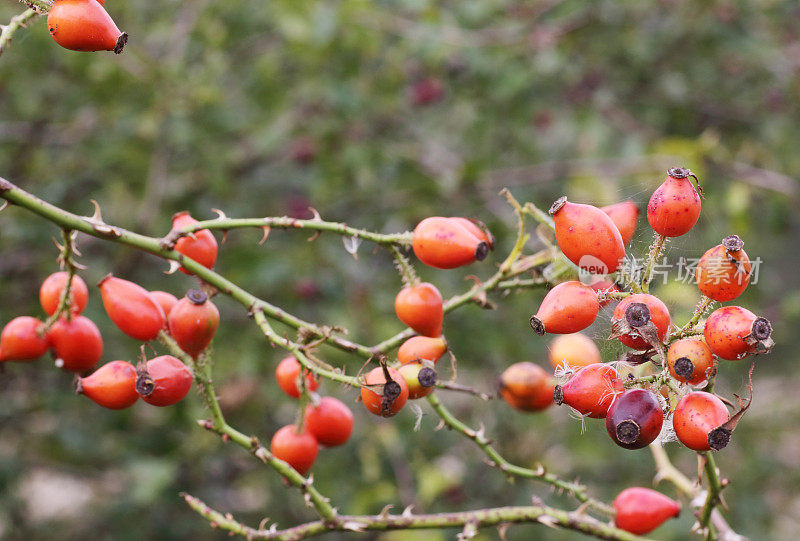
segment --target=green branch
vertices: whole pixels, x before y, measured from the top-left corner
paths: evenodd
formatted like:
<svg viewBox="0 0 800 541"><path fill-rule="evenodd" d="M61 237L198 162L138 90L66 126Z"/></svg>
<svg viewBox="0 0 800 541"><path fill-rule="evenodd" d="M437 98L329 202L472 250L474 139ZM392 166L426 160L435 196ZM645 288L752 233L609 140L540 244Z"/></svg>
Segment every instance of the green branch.
<svg viewBox="0 0 800 541"><path fill-rule="evenodd" d="M482 430L477 431L471 428L455 417L439 400L435 392L427 396L427 400L434 410L448 427L461 433L473 441L480 447L490 460L490 464L508 475L526 478L537 479L567 492L581 502L609 516L613 516L615 512L611 507L588 496L585 486L575 482L564 481L557 476L549 473L541 465L536 469L530 469L515 465L506 460L491 444L490 440L486 437Z"/></svg>
<svg viewBox="0 0 800 541"><path fill-rule="evenodd" d="M714 458L711 452L703 453L705 463L704 468L708 483L708 487L705 502L698 515L698 522L703 529L707 531L706 540L716 539L716 535L714 530L710 523L711 516L716 507L721 501L720 496L723 486L718 474Z"/></svg>
<svg viewBox="0 0 800 541"><path fill-rule="evenodd" d="M217 219L201 221L188 227L170 232L163 240L165 246L170 248L174 247L175 242L180 238L205 229L226 231L241 228L251 228L302 229L320 233L329 232L347 237L367 240L385 246L409 246L412 241L412 233L408 232L392 234L381 234L362 229L350 227L343 223L323 221L319 218L309 219L299 219L285 216L283 217L275 217L232 219L222 217Z"/></svg>
<svg viewBox="0 0 800 541"><path fill-rule="evenodd" d="M41 14L40 11L30 8L11 19L8 25L0 25L0 56L4 52L10 43L14 35L20 28L25 27L27 22Z"/></svg>
<svg viewBox="0 0 800 541"><path fill-rule="evenodd" d="M300 489L304 493L306 500L325 521L335 520L337 515L336 510L330 505L329 500L315 489L311 478L305 478L287 463L275 457L263 446L255 436L248 436L231 427L225 420L215 393L211 376L211 361L201 356L201 360L195 361L192 357L181 350L176 341L162 330L159 334L159 341L166 346L172 355L178 357L187 365L193 367L195 375L195 380L200 387L202 397L211 414L211 420L199 421L199 426L223 436L224 440L233 442L253 454L260 460L271 467L283 476L290 484Z"/></svg>
<svg viewBox="0 0 800 541"><path fill-rule="evenodd" d="M481 528L512 523L531 523L581 532L600 539L626 541L641 541L646 539L600 522L578 511L570 512L541 505L492 508L449 513L427 514L413 514L408 510L402 514L396 515L385 512L378 515L339 516L331 522L316 521L281 530L273 524L273 528L265 529L250 528L238 522L229 514L224 514L209 507L199 499L187 494L182 495L191 508L208 520L212 526L250 539L262 539L286 541L295 541L334 531L346 531L353 532L419 529L463 528L465 532L474 532Z"/></svg>

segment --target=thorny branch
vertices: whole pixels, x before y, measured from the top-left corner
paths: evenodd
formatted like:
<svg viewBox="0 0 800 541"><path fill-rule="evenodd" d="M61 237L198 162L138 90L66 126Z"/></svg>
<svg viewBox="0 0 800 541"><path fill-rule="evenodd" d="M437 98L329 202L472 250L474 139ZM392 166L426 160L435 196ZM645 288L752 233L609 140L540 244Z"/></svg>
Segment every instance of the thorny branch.
<svg viewBox="0 0 800 541"><path fill-rule="evenodd" d="M456 418L439 400L435 393L428 396L429 403L445 425L472 440L487 456L489 463L508 475L539 480L568 493L583 504L578 511L569 512L538 505L413 516L409 511L402 515L352 516L339 515L328 499L316 490L311 477L305 478L284 462L276 458L256 438L237 431L226 422L214 392L211 359L203 356L196 361L184 353L168 335L162 332L159 341L191 367L211 417L199 425L244 448L285 477L289 483L302 491L307 505L316 511L322 520L282 530L274 526L268 530L249 528L210 508L195 498L185 495L187 503L217 526L243 536L270 539L298 539L335 530L355 531L463 526L473 528L511 522L533 522L580 531L603 539L642 539L607 525L584 514L584 509L592 509L609 516L615 513L611 507L589 496L584 485L563 480L540 466L536 469L523 468L510 463L496 451L482 429L475 431ZM395 253L411 241L410 233L384 235L321 220L318 215L312 220L296 220L286 217L233 220L223 218L198 223L191 228L171 233L162 239L148 237L105 223L97 211L93 217L78 216L43 201L0 177L0 198L31 211L61 227L65 234L61 257L70 262L75 231L149 252L184 267L246 308L269 341L291 352L305 368L323 377L352 386L361 386L360 378L346 375L343 370L320 363L312 354L307 338L314 338L314 346L324 343L366 359L382 357L414 333L407 329L372 347L352 342L334 334L330 328L304 321L253 295L219 275L174 250L174 242L180 237L205 228L225 231L239 227L306 229L373 241ZM532 204L521 205L504 189L504 194L518 216L517 239L509 255L490 278L482 282L477 280L466 292L448 299L444 304L445 313L472 302L488 308L487 293L545 285L572 268L563 265L545 279L537 270L541 265L555 262L560 253L552 247L525 257L523 250L529 237L526 231L525 216L533 216L543 227L552 229L552 220ZM691 498L701 490L670 464L662 449L652 447L660 478L669 480ZM700 516L711 522L719 533L732 532L715 507L722 484L713 486ZM294 340L275 331L269 320L277 321L297 330L305 339ZM470 388L453 383L441 388L467 392L482 398L489 396ZM694 328L708 304L699 308L683 330ZM719 481L712 460L707 463L709 482ZM534 278L519 278L531 272Z"/></svg>

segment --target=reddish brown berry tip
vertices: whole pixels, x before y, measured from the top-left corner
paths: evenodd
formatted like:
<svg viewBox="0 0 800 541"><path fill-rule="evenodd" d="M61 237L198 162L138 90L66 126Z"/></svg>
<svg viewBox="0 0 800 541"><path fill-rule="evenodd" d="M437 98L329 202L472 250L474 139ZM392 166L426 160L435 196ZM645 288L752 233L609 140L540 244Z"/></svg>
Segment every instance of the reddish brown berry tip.
<svg viewBox="0 0 800 541"><path fill-rule="evenodd" d="M757 317L752 324L751 333L753 337L760 341L764 341L770 338L772 332L772 328L770 323L767 319L762 317Z"/></svg>
<svg viewBox="0 0 800 541"><path fill-rule="evenodd" d="M554 389L554 401L556 405L562 405L564 400L563 390L561 385L557 385Z"/></svg>
<svg viewBox="0 0 800 541"><path fill-rule="evenodd" d="M187 292L186 296L189 301L196 305L201 305L205 303L208 299L206 293L201 290L196 289L192 289Z"/></svg>
<svg viewBox="0 0 800 541"><path fill-rule="evenodd" d="M530 324L532 328L538 335L543 336L545 333L545 327L543 322L535 316L531 316L530 320Z"/></svg>
<svg viewBox="0 0 800 541"><path fill-rule="evenodd" d="M118 38L115 46L113 50L114 54L120 54L123 50L128 40L128 34L123 32Z"/></svg>
<svg viewBox="0 0 800 541"><path fill-rule="evenodd" d="M381 409L382 413L391 413L394 402L402 393L402 389L400 385L389 377L383 388L383 392L381 404Z"/></svg>
<svg viewBox="0 0 800 541"><path fill-rule="evenodd" d="M710 448L716 451L718 451L724 448L729 444L732 432L732 431L722 426L717 428L716 428L710 432L707 437Z"/></svg>
<svg viewBox="0 0 800 541"><path fill-rule="evenodd" d="M622 443L630 445L636 442L639 438L641 430L638 424L634 421L629 419L621 422L617 425L615 430L616 432L617 440Z"/></svg>
<svg viewBox="0 0 800 541"><path fill-rule="evenodd" d="M694 365L691 360L687 357L681 357L676 360L674 364L674 368L675 374L679 376L687 379L691 377L694 371Z"/></svg>
<svg viewBox="0 0 800 541"><path fill-rule="evenodd" d="M562 196L555 201L552 205L549 210L549 215L553 215L559 211L567 202L567 196Z"/></svg>
<svg viewBox="0 0 800 541"><path fill-rule="evenodd" d="M650 311L647 305L643 303L632 303L626 308L625 315L626 320L631 327L637 328L642 327L650 321Z"/></svg>
<svg viewBox="0 0 800 541"><path fill-rule="evenodd" d="M419 383L424 387L428 388L433 386L437 383L438 377L436 371L432 368L428 367L424 367L419 371L418 376Z"/></svg>
<svg viewBox="0 0 800 541"><path fill-rule="evenodd" d="M721 243L724 248L729 252L735 252L740 250L744 247L744 242L736 235L729 235L724 238Z"/></svg>
<svg viewBox="0 0 800 541"><path fill-rule="evenodd" d="M480 242L476 248L475 253L475 259L478 261L483 261L487 256L489 252L490 248L489 244L485 242Z"/></svg>
<svg viewBox="0 0 800 541"><path fill-rule="evenodd" d="M139 372L135 383L135 387L138 394L143 397L149 396L154 391L155 387L153 379L150 376L146 369L142 370L144 371Z"/></svg>

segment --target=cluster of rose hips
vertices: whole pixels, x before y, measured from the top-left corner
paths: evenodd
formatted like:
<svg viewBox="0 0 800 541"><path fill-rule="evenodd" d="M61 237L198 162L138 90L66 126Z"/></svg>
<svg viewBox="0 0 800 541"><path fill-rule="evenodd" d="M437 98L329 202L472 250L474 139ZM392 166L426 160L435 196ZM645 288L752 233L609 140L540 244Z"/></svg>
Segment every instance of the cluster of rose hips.
<svg viewBox="0 0 800 541"><path fill-rule="evenodd" d="M443 297L435 285L406 277L408 283L395 297L395 311L398 318L419 335L407 339L400 347L397 353L398 364L396 369L383 364L366 374L361 390L361 399L368 411L378 416L391 417L400 411L409 399L418 399L429 395L437 381L436 363L449 349L442 332L444 312ZM482 223L461 217L430 217L421 221L414 230L412 246L416 256L423 264L440 269L455 269L485 259L494 242L493 237Z"/></svg>
<svg viewBox="0 0 800 541"><path fill-rule="evenodd" d="M536 334L560 334L550 346L550 363L567 380L557 386L546 370L529 362L512 365L502 375L499 382L501 396L513 407L525 411L540 411L554 403L566 404L585 417L605 419L608 434L617 445L627 449L640 449L654 442L662 432L665 416L670 416L676 438L687 447L698 452L724 449L741 415L730 415L724 402L714 393L692 389L716 376L715 356L731 362L752 354L768 353L772 346L770 322L737 305L718 308L707 317L703 329L687 328L670 336L672 322L668 307L656 296L646 293L624 294L620 288L606 280L598 280L590 287L576 280L559 283L548 292L530 323ZM562 253L585 272L608 274L618 269L625 255L625 246L633 235L639 212L630 201L601 209L590 205L574 204L561 197L552 207L556 241ZM732 234L701 256L694 275L706 307L710 301L727 302L740 296L749 284L752 268L740 238ZM660 240L685 234L695 225L701 210L701 192L690 182L693 175L688 169L670 168L666 181L653 193L647 208L648 221ZM650 362L662 368L657 388L626 388L626 380L614 365L604 363L594 342L579 332L593 324L602 306L622 296L613 313L610 339L616 339L631 350L616 364L620 370ZM647 533L678 512L677 503L657 493L637 488L638 493L615 501L617 526L638 534ZM632 520L622 509L642 504L654 512ZM671 407L668 379L676 382L678 403ZM639 385L631 370L627 386ZM651 258L659 252L654 246Z"/></svg>
<svg viewBox="0 0 800 541"><path fill-rule="evenodd" d="M76 51L113 51L117 54L121 53L128 39L128 34L120 31L104 7L105 0L55 0L49 11L47 21L49 31L56 43L65 48Z"/></svg>
<svg viewBox="0 0 800 541"><path fill-rule="evenodd" d="M88 288L81 276L62 271L50 275L40 287L40 302L45 312L53 321L44 322L29 316L18 317L9 322L0 333L0 361L32 361L52 350L58 367L77 374L84 374L95 368L104 353L101 333L93 322L81 314L88 303ZM202 290L192 289L180 300L164 291L148 291L135 283L109 275L99 283L103 306L110 319L124 333L137 340L148 342L157 338L162 331L170 335L182 350L196 360L208 346L216 333L219 322L218 310ZM138 366L123 360L109 362L88 375L76 378L76 390L101 406L111 409L123 409L131 406L141 398L150 405L169 406L181 401L189 392L193 378L192 371L179 359L168 354L142 361ZM217 242L209 231L204 230L177 241L174 249L210 268L216 263ZM173 229L180 229L197 222L184 212L173 217Z"/></svg>
<svg viewBox="0 0 800 541"><path fill-rule="evenodd" d="M319 381L310 371L303 370L298 360L294 357L286 357L278 365L275 372L276 381L285 394L297 400L305 392L310 399L299 422L284 426L275 433L271 441L270 449L273 455L286 462L302 475L306 474L311 468L318 454L319 446L334 447L346 443L352 432L354 421L353 414L349 407L340 400L329 396L320 397L315 392L319 386Z"/></svg>

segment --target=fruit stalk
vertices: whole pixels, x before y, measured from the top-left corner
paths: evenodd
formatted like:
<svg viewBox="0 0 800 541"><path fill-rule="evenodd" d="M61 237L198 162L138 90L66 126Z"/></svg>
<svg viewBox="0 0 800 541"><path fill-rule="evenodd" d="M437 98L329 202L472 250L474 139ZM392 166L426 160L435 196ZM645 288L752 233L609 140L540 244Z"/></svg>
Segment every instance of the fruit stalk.
<svg viewBox="0 0 800 541"><path fill-rule="evenodd" d="M658 234L655 234L655 239L649 250L648 257L648 262L644 273L642 277L641 288L643 293L649 293L649 287L656 262L662 255L664 244L666 240L666 236Z"/></svg>
<svg viewBox="0 0 800 541"><path fill-rule="evenodd" d="M62 267L66 267L67 279L64 287L60 295L57 309L44 323L42 328L43 332L47 332L58 319L65 313L68 321L72 316L70 309L70 295L72 287L73 278L77 269L77 265L72 258L75 253L74 241L75 237L72 231L66 229L62 229L62 235L63 245L58 245L60 250L59 261Z"/></svg>

